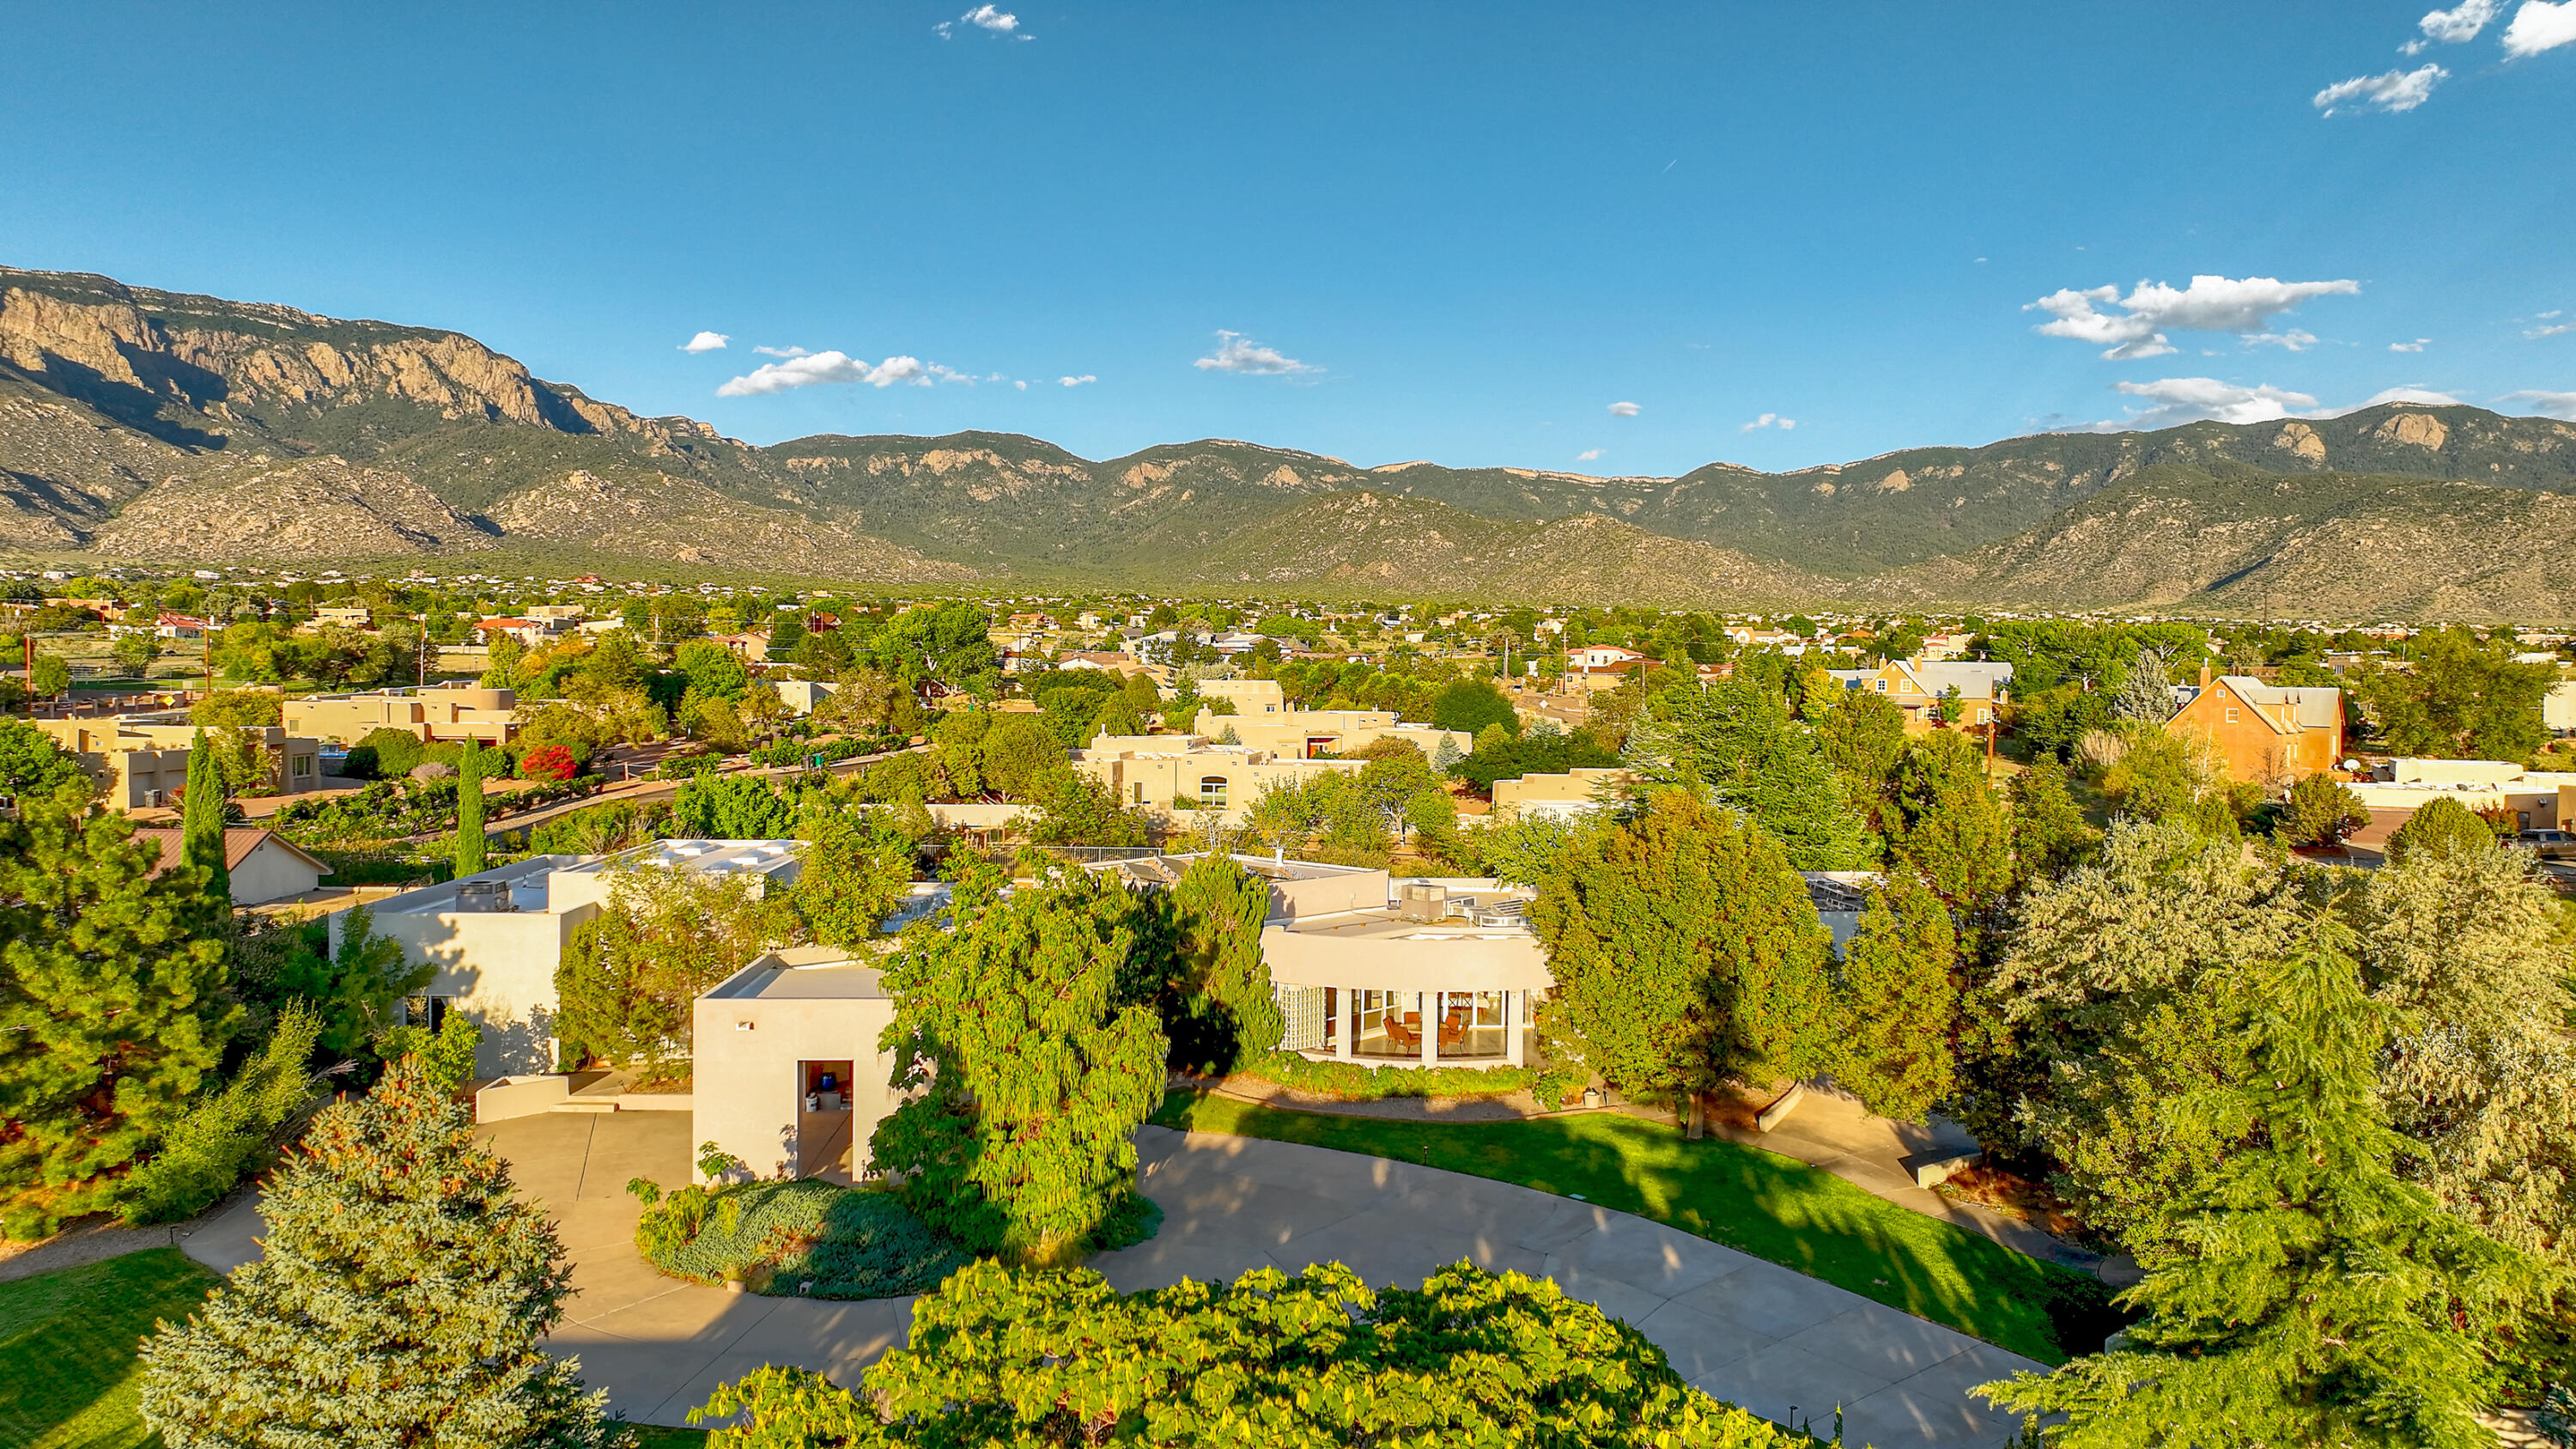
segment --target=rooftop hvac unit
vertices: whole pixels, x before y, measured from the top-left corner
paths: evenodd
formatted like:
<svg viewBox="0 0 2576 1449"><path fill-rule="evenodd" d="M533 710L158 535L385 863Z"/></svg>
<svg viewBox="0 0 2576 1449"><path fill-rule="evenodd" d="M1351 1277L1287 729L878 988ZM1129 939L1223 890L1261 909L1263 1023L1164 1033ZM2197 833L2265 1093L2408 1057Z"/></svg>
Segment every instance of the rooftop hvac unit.
<svg viewBox="0 0 2576 1449"><path fill-rule="evenodd" d="M496 913L517 911L509 882L493 880L459 882L457 890L457 910L461 913Z"/></svg>
<svg viewBox="0 0 2576 1449"><path fill-rule="evenodd" d="M1427 923L1441 921L1448 916L1447 889L1441 885L1408 884L1402 888L1397 905L1398 918L1411 922Z"/></svg>

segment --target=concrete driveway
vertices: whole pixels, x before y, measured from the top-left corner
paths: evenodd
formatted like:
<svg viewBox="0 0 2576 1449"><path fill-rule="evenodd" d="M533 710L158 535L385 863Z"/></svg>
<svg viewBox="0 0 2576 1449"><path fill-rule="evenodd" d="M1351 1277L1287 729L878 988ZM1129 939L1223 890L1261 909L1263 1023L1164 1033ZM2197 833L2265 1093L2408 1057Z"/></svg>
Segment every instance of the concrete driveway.
<svg viewBox="0 0 2576 1449"><path fill-rule="evenodd" d="M1829 1432L1837 1405L1844 1409L1848 1443L1887 1449L1998 1449L2018 1426L1966 1392L1971 1386L2042 1365L1822 1282L1636 1216L1489 1180L1325 1149L1148 1127L1138 1133L1145 1189L1167 1214L1157 1238L1091 1262L1122 1291L1340 1260L1378 1286L1416 1286L1435 1269L1458 1260L1555 1279L1565 1291L1639 1327L1696 1387L1781 1423L1811 1421ZM734 1294L663 1277L644 1264L631 1243L640 1205L623 1190L631 1176L684 1182L692 1144L687 1113L543 1114L477 1129L512 1165L521 1186L552 1209L581 1293L550 1347L579 1357L585 1379L636 1421L676 1425L717 1386L770 1362L809 1367L845 1384L907 1334L912 1299L835 1303ZM239 1223L217 1222L186 1246L203 1261L225 1269L253 1253L247 1204Z"/></svg>

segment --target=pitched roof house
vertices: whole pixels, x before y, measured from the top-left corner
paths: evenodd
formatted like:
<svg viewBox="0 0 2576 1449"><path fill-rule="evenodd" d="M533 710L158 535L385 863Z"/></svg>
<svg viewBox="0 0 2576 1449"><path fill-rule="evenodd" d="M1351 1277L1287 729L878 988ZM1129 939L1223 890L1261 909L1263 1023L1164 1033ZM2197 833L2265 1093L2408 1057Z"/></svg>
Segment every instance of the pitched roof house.
<svg viewBox="0 0 2576 1449"><path fill-rule="evenodd" d="M2211 739L2224 759L2231 778L2278 786L2335 766L2343 752L2342 691L2338 688L2278 686L2247 676L2231 675L2212 680L2204 667L2199 685L2167 725L2170 729L2195 731Z"/></svg>

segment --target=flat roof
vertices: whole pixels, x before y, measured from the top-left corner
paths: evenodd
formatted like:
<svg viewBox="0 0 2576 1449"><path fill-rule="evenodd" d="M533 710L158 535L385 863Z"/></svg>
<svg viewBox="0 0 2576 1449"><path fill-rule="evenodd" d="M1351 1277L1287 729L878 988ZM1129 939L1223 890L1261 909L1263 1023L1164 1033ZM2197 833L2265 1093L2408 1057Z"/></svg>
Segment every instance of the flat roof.
<svg viewBox="0 0 2576 1449"><path fill-rule="evenodd" d="M566 869L571 872L600 872L630 866L656 866L718 874L770 874L800 858L804 843L794 839L749 840L705 839L672 839L654 841Z"/></svg>
<svg viewBox="0 0 2576 1449"><path fill-rule="evenodd" d="M805 946L774 951L706 993L706 999L749 1000L817 1000L886 999L879 965L854 961L846 951L833 947Z"/></svg>
<svg viewBox="0 0 2576 1449"><path fill-rule="evenodd" d="M1350 866L1237 853L1228 857L1245 872L1266 880L1312 880L1373 872L1377 868ZM1184 852L1091 863L1085 869L1124 875L1130 880L1150 884L1171 884L1206 852Z"/></svg>
<svg viewBox="0 0 2576 1449"><path fill-rule="evenodd" d="M1429 922L1405 920L1394 908L1376 908L1269 921L1264 928L1286 931L1301 936L1326 936L1344 939L1398 940L1528 940L1535 934L1528 925L1480 925L1457 919ZM1512 897L1527 900L1525 894Z"/></svg>
<svg viewBox="0 0 2576 1449"><path fill-rule="evenodd" d="M407 891L367 904L374 915L425 913L456 910L458 902L457 880ZM462 878L466 881L506 883L516 889L534 882L540 885L555 871L572 867L579 857L559 854L538 856Z"/></svg>

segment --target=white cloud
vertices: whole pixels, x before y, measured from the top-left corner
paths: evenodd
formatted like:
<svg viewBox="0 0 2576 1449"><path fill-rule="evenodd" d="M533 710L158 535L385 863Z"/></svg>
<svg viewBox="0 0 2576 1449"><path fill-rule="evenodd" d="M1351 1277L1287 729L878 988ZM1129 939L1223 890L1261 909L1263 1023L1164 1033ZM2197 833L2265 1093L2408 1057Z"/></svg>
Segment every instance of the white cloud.
<svg viewBox="0 0 2576 1449"><path fill-rule="evenodd" d="M992 3L984 3L960 16L956 21L944 21L933 26L934 32L944 39L953 38L953 27L960 24L975 26L1000 38L1031 39L1019 30L1020 22L1016 15L1001 10Z"/></svg>
<svg viewBox="0 0 2576 1449"><path fill-rule="evenodd" d="M2277 345L2287 351L2302 351L2319 341L2314 335L2302 329L2292 328L2282 333L2267 332L2247 335L2243 340L2249 346Z"/></svg>
<svg viewBox="0 0 2576 1449"><path fill-rule="evenodd" d="M755 346L752 350L756 353L769 356L788 359L804 357L809 355L808 350L798 346L790 346L782 348L763 346Z"/></svg>
<svg viewBox="0 0 2576 1449"><path fill-rule="evenodd" d="M1062 376L1057 380L1062 387L1072 388L1087 384L1094 383L1099 379L1093 375L1082 375L1078 376Z"/></svg>
<svg viewBox="0 0 2576 1449"><path fill-rule="evenodd" d="M1756 419L1741 426L1740 431L1746 433L1758 430L1775 427L1783 431L1792 430L1797 426L1795 420L1766 412Z"/></svg>
<svg viewBox="0 0 2576 1449"><path fill-rule="evenodd" d="M2520 401L2532 404L2531 412L2576 423L2576 392L2555 392L2524 390L2507 394L2499 401Z"/></svg>
<svg viewBox="0 0 2576 1449"><path fill-rule="evenodd" d="M2502 37L2503 48L2509 58L2519 58L2576 43L2576 0L2524 0Z"/></svg>
<svg viewBox="0 0 2576 1449"><path fill-rule="evenodd" d="M1204 371L1216 371L1256 375L1288 375L1321 372L1321 368L1290 358L1273 348L1256 344L1237 332L1221 330L1215 334L1220 341L1212 354L1194 361L1193 366Z"/></svg>
<svg viewBox="0 0 2576 1449"><path fill-rule="evenodd" d="M2273 278L2232 279L2215 275L2196 275L2185 289L2141 280L2124 300L2115 286L2060 290L2022 308L2048 312L2054 319L2035 328L2040 334L2111 345L2102 355L2112 360L2130 360L2176 352L2165 335L2166 329L2263 334L2272 317L2314 296L2358 293L2357 281L2338 280L2285 283ZM2119 306L2119 314L2102 311L2105 306Z"/></svg>
<svg viewBox="0 0 2576 1449"><path fill-rule="evenodd" d="M695 354L724 349L730 340L729 336L711 331L700 331L678 349L688 353Z"/></svg>
<svg viewBox="0 0 2576 1449"><path fill-rule="evenodd" d="M2432 406L2457 406L2461 400L2448 394L2412 385L2403 385L2381 390L2360 403L2346 407L2314 410L2306 415L2321 418L2333 418L2388 403L2409 403Z"/></svg>
<svg viewBox="0 0 2576 1449"><path fill-rule="evenodd" d="M1576 461L1583 462L1596 461L1602 457L1605 450L1601 448L1591 448L1583 451L1576 456Z"/></svg>
<svg viewBox="0 0 2576 1449"><path fill-rule="evenodd" d="M2392 70L2375 76L2356 77L2324 88L2312 96L2312 104L2328 117L2353 104L2365 105L2385 113L2400 113L2417 108L2428 100L2434 86L2450 74L2438 64L2428 63L2413 71Z"/></svg>
<svg viewBox="0 0 2576 1449"><path fill-rule="evenodd" d="M2119 391L2155 404L2125 418L2092 424L2093 431L2150 430L2204 419L2243 424L2289 417L2293 409L2315 408L2317 398L2267 385L2248 387L2203 377L2166 379L2143 383L2122 381L2116 385Z"/></svg>
<svg viewBox="0 0 2576 1449"><path fill-rule="evenodd" d="M1641 406L1631 401L1619 401L1608 405L1608 411L1611 415L1621 417L1636 417L1642 412Z"/></svg>
<svg viewBox="0 0 2576 1449"><path fill-rule="evenodd" d="M2540 326L2526 330L2524 334L2526 339L2536 339L2576 332L2576 322ZM2552 312L2541 315L2545 317L2555 317L2560 313Z"/></svg>
<svg viewBox="0 0 2576 1449"><path fill-rule="evenodd" d="M2421 353L2429 343L2429 339L2419 338L2409 342L2394 342L2389 345L2388 350L2401 353Z"/></svg>
<svg viewBox="0 0 2576 1449"><path fill-rule="evenodd" d="M2401 46L2402 54L2413 55L2419 53L2430 43L2460 43L2473 39L2502 9L2502 0L2464 0L2453 9L2431 11L2419 20L2420 37Z"/></svg>
<svg viewBox="0 0 2576 1449"><path fill-rule="evenodd" d="M926 387L939 380L972 383L973 379L940 364L926 363L909 356L893 356L873 365L835 350L795 357L779 363L764 364L748 374L731 379L717 389L717 396L734 397L760 395L825 384L865 384L881 388L900 383Z"/></svg>
<svg viewBox="0 0 2576 1449"><path fill-rule="evenodd" d="M1028 386L1026 380L1014 380L1013 385L1017 390L1026 391Z"/></svg>

